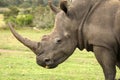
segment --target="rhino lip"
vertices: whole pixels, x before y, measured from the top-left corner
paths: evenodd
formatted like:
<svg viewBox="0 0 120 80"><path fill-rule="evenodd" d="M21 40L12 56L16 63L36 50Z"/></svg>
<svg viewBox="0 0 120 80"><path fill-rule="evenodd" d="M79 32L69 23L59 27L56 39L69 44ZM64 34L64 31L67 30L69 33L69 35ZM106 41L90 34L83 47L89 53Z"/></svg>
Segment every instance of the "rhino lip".
<svg viewBox="0 0 120 80"><path fill-rule="evenodd" d="M51 69L55 68L59 65L55 63L50 64L40 63L40 61L38 59L37 62L38 65L44 67L42 68Z"/></svg>
<svg viewBox="0 0 120 80"><path fill-rule="evenodd" d="M54 64L51 65L46 65L44 68L46 68L46 69L53 69L53 68L56 68L60 63L64 62L64 60L66 60L67 57L64 56L64 57L59 59L59 60L54 61ZM61 59L63 59L61 60ZM62 60L63 60L63 61Z"/></svg>
<svg viewBox="0 0 120 80"><path fill-rule="evenodd" d="M65 55L64 56L58 58L58 57L53 59L53 62L49 64L43 63L45 62L41 63L40 62L39 60L37 60L37 63L38 65L44 67L42 68L51 69L55 68L61 63L62 63L67 59L68 55L66 55L67 54L63 52L61 53Z"/></svg>
<svg viewBox="0 0 120 80"><path fill-rule="evenodd" d="M50 65L46 65L44 68L48 69L52 69L57 67L60 63L64 62L67 58L67 56L63 56L65 57L59 58L59 59L54 61L54 63Z"/></svg>
<svg viewBox="0 0 120 80"><path fill-rule="evenodd" d="M42 68L51 69L55 68L59 65L58 64L54 64L56 63L50 65L44 64L46 63L40 64L38 62L38 65L44 67Z"/></svg>
<svg viewBox="0 0 120 80"><path fill-rule="evenodd" d="M48 69L52 69L57 67L59 65L53 65L47 66L47 64L44 68Z"/></svg>

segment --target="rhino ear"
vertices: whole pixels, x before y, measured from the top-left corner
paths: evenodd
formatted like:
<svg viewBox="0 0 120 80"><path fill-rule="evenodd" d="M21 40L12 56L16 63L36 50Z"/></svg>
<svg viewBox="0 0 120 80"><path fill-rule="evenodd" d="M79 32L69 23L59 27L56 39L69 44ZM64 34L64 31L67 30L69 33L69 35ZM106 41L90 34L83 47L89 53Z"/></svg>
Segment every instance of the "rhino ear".
<svg viewBox="0 0 120 80"><path fill-rule="evenodd" d="M60 8L67 14L68 10L67 1L66 0L62 0L60 4Z"/></svg>

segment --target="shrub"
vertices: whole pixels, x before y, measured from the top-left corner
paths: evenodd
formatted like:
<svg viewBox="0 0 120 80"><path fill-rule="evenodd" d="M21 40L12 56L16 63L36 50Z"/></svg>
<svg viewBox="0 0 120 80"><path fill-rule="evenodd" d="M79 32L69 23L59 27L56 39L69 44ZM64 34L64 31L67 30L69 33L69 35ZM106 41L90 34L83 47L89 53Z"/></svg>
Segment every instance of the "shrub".
<svg viewBox="0 0 120 80"><path fill-rule="evenodd" d="M31 25L33 20L33 16L30 14L26 14L22 15L18 15L16 18L16 22L18 25L23 26Z"/></svg>
<svg viewBox="0 0 120 80"><path fill-rule="evenodd" d="M40 6L36 8L33 13L34 17L33 21L33 25L38 28L49 28L53 27L54 20L54 16L53 11L52 13L48 7L46 7Z"/></svg>
<svg viewBox="0 0 120 80"><path fill-rule="evenodd" d="M31 26L33 19L33 15L28 12L31 12L27 10L27 13L20 14L19 15L20 11L17 7L9 7L10 11L4 13L6 23L7 22L14 22L16 25L21 26Z"/></svg>
<svg viewBox="0 0 120 80"><path fill-rule="evenodd" d="M19 10L16 6L11 6L10 8L9 6L9 11L5 12L4 13L5 19L11 16L14 16L14 18L17 14L18 16Z"/></svg>
<svg viewBox="0 0 120 80"><path fill-rule="evenodd" d="M33 16L30 14L26 14L24 15L19 15L16 17L11 16L6 19L6 22L12 22L19 26L32 26Z"/></svg>
<svg viewBox="0 0 120 80"><path fill-rule="evenodd" d="M16 23L16 18L12 16L8 17L6 20L5 18L5 22L12 22Z"/></svg>
<svg viewBox="0 0 120 80"><path fill-rule="evenodd" d="M37 28L42 28L42 29L46 28L50 28L53 27L54 19L54 15L52 11L51 11L49 7L41 6L37 6L39 7L34 7L31 9L32 8L28 9L22 9L24 10L20 9L18 10L16 7L10 8L10 12L6 12L5 14L5 18L6 22L11 21L9 22L14 22L16 25L21 26L29 26L33 27L33 26ZM18 11L21 10L23 11Z"/></svg>
<svg viewBox="0 0 120 80"><path fill-rule="evenodd" d="M27 8L31 7L31 4L27 2L25 2L21 4L20 7Z"/></svg>

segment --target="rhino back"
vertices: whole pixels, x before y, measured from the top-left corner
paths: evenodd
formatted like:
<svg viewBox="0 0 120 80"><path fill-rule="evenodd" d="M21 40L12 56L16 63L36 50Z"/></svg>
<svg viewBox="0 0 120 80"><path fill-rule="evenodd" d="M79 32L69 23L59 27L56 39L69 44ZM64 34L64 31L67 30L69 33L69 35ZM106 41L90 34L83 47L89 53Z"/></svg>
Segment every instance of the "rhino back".
<svg viewBox="0 0 120 80"><path fill-rule="evenodd" d="M94 11L87 19L84 27L83 30L84 37L85 43L91 44L95 45L104 46L108 48L110 48L114 47L118 45L118 41L120 41L120 36L119 38L120 30L120 14L118 14L118 10L120 9L120 2L117 0L105 0L107 1L103 1Z"/></svg>

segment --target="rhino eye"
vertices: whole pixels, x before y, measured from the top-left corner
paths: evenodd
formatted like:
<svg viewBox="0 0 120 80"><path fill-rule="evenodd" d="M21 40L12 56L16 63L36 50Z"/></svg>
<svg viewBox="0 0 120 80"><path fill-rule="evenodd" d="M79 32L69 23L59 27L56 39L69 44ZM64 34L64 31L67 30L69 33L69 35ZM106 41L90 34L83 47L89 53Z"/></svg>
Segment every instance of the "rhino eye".
<svg viewBox="0 0 120 80"><path fill-rule="evenodd" d="M61 43L61 40L57 40L57 43Z"/></svg>
<svg viewBox="0 0 120 80"><path fill-rule="evenodd" d="M59 44L63 41L59 38L56 38L55 43L57 44Z"/></svg>

